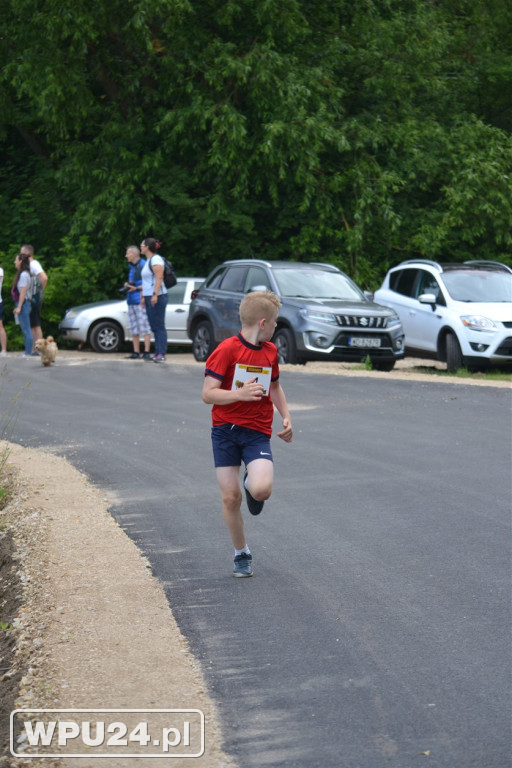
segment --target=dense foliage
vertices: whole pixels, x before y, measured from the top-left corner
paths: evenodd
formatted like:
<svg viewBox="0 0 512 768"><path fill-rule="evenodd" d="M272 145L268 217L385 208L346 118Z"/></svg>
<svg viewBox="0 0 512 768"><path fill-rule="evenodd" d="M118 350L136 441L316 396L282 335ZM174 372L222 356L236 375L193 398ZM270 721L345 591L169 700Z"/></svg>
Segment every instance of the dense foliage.
<svg viewBox="0 0 512 768"><path fill-rule="evenodd" d="M388 265L414 256L439 259L489 258L512 263L512 101L512 10L507 0L150 0L98 0L93 4L72 0L0 0L3 21L0 42L0 153L0 261L11 278L13 258L22 242L32 242L50 277L45 306L45 321L58 321L67 305L112 295L125 276L124 246L150 234L160 238L179 272L204 275L220 260L247 256L330 261L347 270L363 287L376 288Z"/></svg>

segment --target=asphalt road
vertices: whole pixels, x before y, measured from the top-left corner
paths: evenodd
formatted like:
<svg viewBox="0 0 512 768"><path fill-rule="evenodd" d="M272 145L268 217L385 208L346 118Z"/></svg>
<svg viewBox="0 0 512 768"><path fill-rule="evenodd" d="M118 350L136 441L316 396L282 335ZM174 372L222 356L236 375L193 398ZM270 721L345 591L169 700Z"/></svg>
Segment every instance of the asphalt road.
<svg viewBox="0 0 512 768"><path fill-rule="evenodd" d="M116 493L119 500L111 512L149 558L168 595L175 616L201 662L224 723L227 749L244 768L267 766L302 768L410 768L416 764L439 768L510 768L511 762L511 620L511 397L508 389L287 372L283 380L294 420L295 438L291 446L274 439L275 493L259 518L247 516L246 531L254 558L254 579L232 579L232 549L221 518L209 437L209 409L199 400L202 377L197 367L102 361L84 365L62 364L45 370L31 360L10 359L0 381L0 409L18 410L12 439L25 446L47 447L68 459L100 487Z"/></svg>

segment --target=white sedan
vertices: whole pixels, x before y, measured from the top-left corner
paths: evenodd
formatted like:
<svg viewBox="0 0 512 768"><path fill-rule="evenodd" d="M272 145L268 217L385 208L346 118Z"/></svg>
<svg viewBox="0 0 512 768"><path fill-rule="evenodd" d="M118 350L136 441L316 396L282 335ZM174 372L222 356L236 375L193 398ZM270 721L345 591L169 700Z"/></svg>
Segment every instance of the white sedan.
<svg viewBox="0 0 512 768"><path fill-rule="evenodd" d="M58 328L62 338L83 343L89 343L96 352L118 352L125 342L131 341L131 334L128 321L128 307L125 297L121 299L102 301L74 307L67 311ZM176 285L168 290L169 297L166 312L166 326L169 345L192 345L187 333L186 327L192 292L200 287L205 278L179 277Z"/></svg>

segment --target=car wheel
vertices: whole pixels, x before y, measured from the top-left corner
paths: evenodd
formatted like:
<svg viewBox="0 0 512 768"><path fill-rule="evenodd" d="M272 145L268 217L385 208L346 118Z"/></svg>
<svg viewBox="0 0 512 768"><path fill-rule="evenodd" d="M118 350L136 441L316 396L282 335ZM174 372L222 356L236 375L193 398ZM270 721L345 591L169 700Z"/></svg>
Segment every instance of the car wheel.
<svg viewBox="0 0 512 768"><path fill-rule="evenodd" d="M395 365L395 361L383 361L374 359L372 362L372 367L376 370L386 372L392 371Z"/></svg>
<svg viewBox="0 0 512 768"><path fill-rule="evenodd" d="M91 345L96 352L103 353L110 353L118 351L124 340L123 334L121 329L116 323L108 321L103 321L94 326L90 334L90 341Z"/></svg>
<svg viewBox="0 0 512 768"><path fill-rule="evenodd" d="M192 343L193 354L196 361L201 362L205 362L213 350L214 349L213 328L210 322L205 320L198 324L194 332Z"/></svg>
<svg viewBox="0 0 512 768"><path fill-rule="evenodd" d="M463 366L463 360L461 348L457 338L455 334L449 333L446 338L446 354L447 372L454 372Z"/></svg>
<svg viewBox="0 0 512 768"><path fill-rule="evenodd" d="M280 364L297 364L298 361L295 342L293 334L290 329L283 327L277 330L274 335L272 340L277 348L278 360Z"/></svg>

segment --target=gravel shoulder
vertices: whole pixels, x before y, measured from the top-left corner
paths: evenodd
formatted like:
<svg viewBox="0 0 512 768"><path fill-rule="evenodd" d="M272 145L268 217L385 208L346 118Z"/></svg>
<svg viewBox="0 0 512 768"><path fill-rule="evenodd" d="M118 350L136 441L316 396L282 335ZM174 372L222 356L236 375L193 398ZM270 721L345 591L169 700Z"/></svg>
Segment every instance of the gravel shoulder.
<svg viewBox="0 0 512 768"><path fill-rule="evenodd" d="M214 702L210 699L202 673L175 621L161 585L152 575L149 564L107 511L112 500L105 498L65 459L40 450L0 443L0 457L8 452L5 474L12 489L11 500L0 513L0 564L5 590L0 595L0 680L0 767L89 768L98 761L85 758L15 758L8 755L9 713L14 708L28 708L199 709L205 714L205 751L196 764L216 768L234 768L234 763L222 750L222 734ZM369 372L341 363L309 363L305 366L283 366L283 370L300 376L303 372L433 381L433 376L415 371L418 366L439 366L435 362L406 360L398 364L392 373ZM128 365L149 364L126 360L126 354L104 356L86 352L59 352L56 365L85 365L94 360L120 360ZM446 383L510 387L510 383L446 377L437 380ZM109 757L108 768L138 768L141 759ZM190 354L169 355L168 364L197 364ZM191 765L188 758L174 758L175 768ZM169 765L169 760L153 759L150 766ZM28 746L23 741L17 747L22 752Z"/></svg>
<svg viewBox="0 0 512 768"><path fill-rule="evenodd" d="M38 450L9 445L8 469L14 492L11 503L3 510L3 529L8 528L14 540L17 584L13 584L20 598L12 625L16 643L13 675L18 685L14 707L24 708L200 709L206 718L206 748L196 764L216 768L231 768L232 762L221 750L222 739L214 704L209 697L202 673L175 621L160 583L153 577L148 563L108 512L109 501L64 459ZM0 765L90 768L87 758L40 759L4 758ZM140 759L109 757L108 768L140 766ZM190 766L190 759L174 758L173 766ZM169 760L153 758L151 766L169 765ZM27 742L21 742L17 748L23 752ZM2 701L2 716L9 716Z"/></svg>

